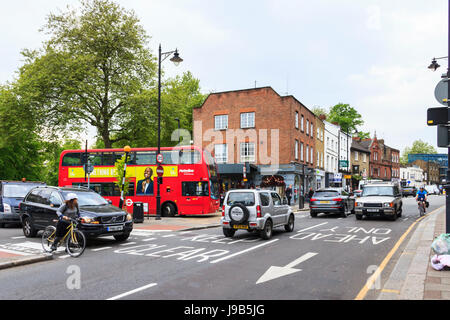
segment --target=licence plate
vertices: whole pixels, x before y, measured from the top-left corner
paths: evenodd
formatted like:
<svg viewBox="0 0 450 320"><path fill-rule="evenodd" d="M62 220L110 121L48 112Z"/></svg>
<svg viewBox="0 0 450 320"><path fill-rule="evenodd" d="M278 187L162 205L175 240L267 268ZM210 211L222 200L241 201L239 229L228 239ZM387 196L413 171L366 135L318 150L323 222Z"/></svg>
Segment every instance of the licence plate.
<svg viewBox="0 0 450 320"><path fill-rule="evenodd" d="M317 203L322 204L330 204L330 201L320 201Z"/></svg>
<svg viewBox="0 0 450 320"><path fill-rule="evenodd" d="M367 209L367 212L379 212L379 209Z"/></svg>
<svg viewBox="0 0 450 320"><path fill-rule="evenodd" d="M247 229L249 228L248 225L233 225L233 228L236 229Z"/></svg>
<svg viewBox="0 0 450 320"><path fill-rule="evenodd" d="M107 230L108 232L113 231L119 231L123 230L123 226L109 226L111 227L107 227Z"/></svg>

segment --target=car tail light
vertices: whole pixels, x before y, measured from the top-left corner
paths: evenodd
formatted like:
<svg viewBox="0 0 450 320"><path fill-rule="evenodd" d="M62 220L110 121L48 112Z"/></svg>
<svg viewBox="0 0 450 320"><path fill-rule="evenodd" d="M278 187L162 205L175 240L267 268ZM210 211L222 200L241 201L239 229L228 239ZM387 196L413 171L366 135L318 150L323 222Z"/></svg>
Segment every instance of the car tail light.
<svg viewBox="0 0 450 320"><path fill-rule="evenodd" d="M261 206L259 205L257 205L256 208L257 217L260 218L261 216Z"/></svg>
<svg viewBox="0 0 450 320"><path fill-rule="evenodd" d="M331 200L335 201L340 202L342 201L342 198L335 198Z"/></svg>
<svg viewBox="0 0 450 320"><path fill-rule="evenodd" d="M222 208L222 215L224 218L225 214L225 205L223 205Z"/></svg>
<svg viewBox="0 0 450 320"><path fill-rule="evenodd" d="M311 198L310 201L313 202L318 200L315 198Z"/></svg>

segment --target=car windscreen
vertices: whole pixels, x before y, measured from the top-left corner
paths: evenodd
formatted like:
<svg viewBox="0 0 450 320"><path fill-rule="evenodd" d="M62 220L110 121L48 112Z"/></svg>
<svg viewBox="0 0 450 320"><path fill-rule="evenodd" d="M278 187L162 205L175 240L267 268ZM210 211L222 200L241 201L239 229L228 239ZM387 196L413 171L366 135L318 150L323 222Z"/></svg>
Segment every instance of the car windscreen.
<svg viewBox="0 0 450 320"><path fill-rule="evenodd" d="M368 196L394 196L394 188L391 186L372 186L370 187L365 187L363 190L362 195L363 197Z"/></svg>
<svg viewBox="0 0 450 320"><path fill-rule="evenodd" d="M255 196L253 192L233 192L228 194L227 205L230 206L238 203L242 204L246 206L254 206L255 204Z"/></svg>
<svg viewBox="0 0 450 320"><path fill-rule="evenodd" d="M38 185L28 184L6 184L4 185L3 186L3 195L4 197L15 198L24 198L29 191L33 188L37 186Z"/></svg>
<svg viewBox="0 0 450 320"><path fill-rule="evenodd" d="M334 190L323 190L321 191L317 191L313 194L313 198L332 197L334 197L339 196L339 192Z"/></svg>
<svg viewBox="0 0 450 320"><path fill-rule="evenodd" d="M83 206L92 206L103 205L107 205L108 203L105 199L98 194L94 192L67 191L63 191L62 193L66 201L67 199L67 195L70 193L75 193L77 196L78 204L80 207Z"/></svg>

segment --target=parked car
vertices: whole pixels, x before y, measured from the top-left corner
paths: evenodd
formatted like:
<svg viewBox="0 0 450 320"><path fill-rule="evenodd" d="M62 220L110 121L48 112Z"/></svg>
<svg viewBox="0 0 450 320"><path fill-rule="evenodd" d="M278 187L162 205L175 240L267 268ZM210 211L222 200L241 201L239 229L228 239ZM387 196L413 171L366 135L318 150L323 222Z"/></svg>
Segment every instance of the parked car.
<svg viewBox="0 0 450 320"><path fill-rule="evenodd" d="M310 213L311 217L316 217L319 213L323 213L327 214L332 213L339 213L343 217L347 217L348 214L354 213L355 205L355 199L352 195L341 188L326 188L324 189L320 189L314 192L313 196L310 203Z"/></svg>
<svg viewBox="0 0 450 320"><path fill-rule="evenodd" d="M383 184L378 184L364 185L362 196L356 201L356 208L355 213L356 219L361 220L365 216L378 216L387 217L394 221L402 215L402 195L399 188L396 184L388 183Z"/></svg>
<svg viewBox="0 0 450 320"><path fill-rule="evenodd" d="M415 197L417 192L417 188L414 186L403 186L402 189L401 193L403 197L406 197L411 196Z"/></svg>
<svg viewBox="0 0 450 320"><path fill-rule="evenodd" d="M133 228L133 223L131 215L112 205L97 193L89 189L85 188L55 187L36 187L31 190L20 204L20 217L23 227L23 232L26 237L35 237L38 231L44 229L49 225L57 225L54 221L57 217L56 211L63 203L69 193L74 192L78 197L78 203L80 212L81 222L78 227L84 234L88 238L93 238L101 236L114 236L115 240L123 241L128 238Z"/></svg>
<svg viewBox="0 0 450 320"><path fill-rule="evenodd" d="M46 184L42 182L11 181L0 181L0 227L4 227L5 224L10 223L20 223L19 208L19 204L24 198L29 191L31 189L37 186L46 186Z"/></svg>
<svg viewBox="0 0 450 320"><path fill-rule="evenodd" d="M295 218L293 212L286 200L282 200L279 194L270 190L259 190L244 189L240 190L232 190L226 193L223 205L221 223L225 237L233 237L237 230L257 231L263 239L271 239L273 228L280 227L284 227L287 232L293 232Z"/></svg>

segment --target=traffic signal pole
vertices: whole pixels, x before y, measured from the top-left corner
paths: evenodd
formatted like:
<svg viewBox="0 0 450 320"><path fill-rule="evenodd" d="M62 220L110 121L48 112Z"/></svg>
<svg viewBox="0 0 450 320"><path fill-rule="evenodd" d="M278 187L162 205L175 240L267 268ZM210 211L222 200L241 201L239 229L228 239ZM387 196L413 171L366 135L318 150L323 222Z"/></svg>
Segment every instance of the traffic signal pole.
<svg viewBox="0 0 450 320"><path fill-rule="evenodd" d="M445 188L446 194L446 233L450 233L450 166L450 147L448 147L448 154L447 171ZM448 57L447 81L450 81L450 0L448 2L448 53L449 53ZM450 83L448 83L447 102L448 108L450 108Z"/></svg>

